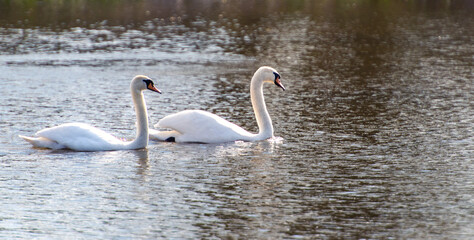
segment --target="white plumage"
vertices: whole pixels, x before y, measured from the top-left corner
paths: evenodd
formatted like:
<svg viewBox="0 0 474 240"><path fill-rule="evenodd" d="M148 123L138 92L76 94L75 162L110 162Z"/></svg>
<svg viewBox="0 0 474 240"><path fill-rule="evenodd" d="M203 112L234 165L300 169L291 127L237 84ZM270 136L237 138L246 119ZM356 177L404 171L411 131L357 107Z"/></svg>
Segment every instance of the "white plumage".
<svg viewBox="0 0 474 240"><path fill-rule="evenodd" d="M158 126L162 128L170 128L175 131L162 132L160 133L164 134L162 138L167 139L170 137L175 137L175 141L180 142L218 143L223 142L228 142L238 140L249 140L253 135L242 128L212 113L200 110L187 110L167 116L159 121ZM153 136L155 132L151 131L149 136ZM180 133L186 133L184 134L178 134Z"/></svg>
<svg viewBox="0 0 474 240"><path fill-rule="evenodd" d="M220 143L240 140L245 141L257 141L267 139L273 137L273 126L264 101L263 92L263 86L264 82L270 82L275 84L285 90L280 81L280 76L277 71L270 67L261 67L254 74L251 81L250 91L251 99L259 130L257 134L251 133L236 125L212 113L200 110L187 110L166 116L157 123L154 127L161 128L167 128L172 130L166 131L161 131L150 129L150 139L154 140L184 142L213 143Z"/></svg>
<svg viewBox="0 0 474 240"><path fill-rule="evenodd" d="M130 87L137 117L137 135L134 141L127 142L123 141L102 130L84 123L69 123L41 130L36 133L36 137L19 136L36 147L55 149L69 149L77 151L105 151L112 150L135 149L145 148L148 143L148 120L145 101L144 100L142 91L148 89L160 93L158 89L155 88L153 83L148 77L139 75L132 80Z"/></svg>
<svg viewBox="0 0 474 240"><path fill-rule="evenodd" d="M24 139L28 141L37 147L56 149L71 149L79 151L95 151L106 150L121 149L125 147L125 143L112 135L102 130L84 123L69 123L41 130L36 133L37 138L21 136Z"/></svg>

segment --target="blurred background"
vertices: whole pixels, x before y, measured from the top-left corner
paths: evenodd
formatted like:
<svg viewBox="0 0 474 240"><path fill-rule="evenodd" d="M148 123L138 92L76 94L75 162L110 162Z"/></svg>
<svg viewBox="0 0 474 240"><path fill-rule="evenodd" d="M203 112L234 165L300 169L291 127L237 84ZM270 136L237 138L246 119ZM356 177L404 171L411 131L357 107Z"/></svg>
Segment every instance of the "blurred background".
<svg viewBox="0 0 474 240"><path fill-rule="evenodd" d="M474 74L474 0L279 0L267 1L245 0L183 0L179 1L141 0L62 1L58 0L0 0L0 130L3 134L0 140L0 238L135 238L324 239L474 239L474 183L473 179L474 139ZM213 112L251 131L258 131L250 103L249 84L253 72L261 65L273 66L279 72L287 92L269 84L264 89L267 104L275 129L275 139L257 143L232 143L219 145L151 143L147 150L97 153L80 153L34 149L16 135L31 135L43 128L74 121L86 122L122 137L134 138L134 117L128 89L130 81L137 74L148 75L162 91L162 95L145 94L151 125L168 114L187 109L201 109Z"/></svg>

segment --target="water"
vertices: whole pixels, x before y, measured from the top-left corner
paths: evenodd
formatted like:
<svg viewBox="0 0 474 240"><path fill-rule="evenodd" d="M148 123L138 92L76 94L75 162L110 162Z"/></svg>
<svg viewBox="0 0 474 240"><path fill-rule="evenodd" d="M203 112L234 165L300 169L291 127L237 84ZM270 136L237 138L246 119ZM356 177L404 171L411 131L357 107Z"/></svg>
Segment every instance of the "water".
<svg viewBox="0 0 474 240"><path fill-rule="evenodd" d="M0 2L0 131L0 238L87 239L219 238L240 239L474 239L474 204L473 161L474 157L473 64L473 4L469 1L410 1L406 2L374 1L237 1L149 1L131 2L125 1L56 1ZM269 64L279 71L287 92L269 84L264 91L275 130L276 139L253 143L240 142L214 145L161 143L151 142L146 150L89 153L35 149L18 138L17 134L30 135L43 128L74 121L86 122L124 138L133 139L135 119L128 88L131 78L137 74L149 75L164 94L145 93L151 124L164 116L184 109L203 109L216 113L249 130L257 131L249 97L249 81L256 67Z"/></svg>

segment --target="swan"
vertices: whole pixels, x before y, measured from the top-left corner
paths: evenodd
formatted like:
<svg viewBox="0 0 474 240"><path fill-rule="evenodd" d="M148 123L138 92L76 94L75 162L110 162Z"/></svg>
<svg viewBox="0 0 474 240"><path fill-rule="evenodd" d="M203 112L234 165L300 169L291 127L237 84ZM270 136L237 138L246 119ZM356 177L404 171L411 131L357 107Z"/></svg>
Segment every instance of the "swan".
<svg viewBox="0 0 474 240"><path fill-rule="evenodd" d="M76 151L99 151L122 150L137 149L146 148L148 141L148 120L146 106L142 91L147 89L158 93L162 93L154 85L153 81L149 78L142 75L138 75L133 78L130 85L131 92L137 119L137 131L136 138L132 141L123 141L102 130L84 123L69 123L41 130L36 133L36 137L19 136L36 147L54 149L68 149Z"/></svg>
<svg viewBox="0 0 474 240"><path fill-rule="evenodd" d="M169 131L161 131L150 129L150 139L162 141L187 142L204 143L220 143L236 141L259 141L273 137L273 126L264 101L263 88L263 83L268 82L273 83L284 90L285 89L280 80L280 74L274 69L270 67L264 66L258 69L254 74L251 80L250 87L250 95L252 104L259 129L258 134L250 133L239 126L224 119L212 113L200 110L187 110L166 116L154 126L158 128L167 128L172 129Z"/></svg>

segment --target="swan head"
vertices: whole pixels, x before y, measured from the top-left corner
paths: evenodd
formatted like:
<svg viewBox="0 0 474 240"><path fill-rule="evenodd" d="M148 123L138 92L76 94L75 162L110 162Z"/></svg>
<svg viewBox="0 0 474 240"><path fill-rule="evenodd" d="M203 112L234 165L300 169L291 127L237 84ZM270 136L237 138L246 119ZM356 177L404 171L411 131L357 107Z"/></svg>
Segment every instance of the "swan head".
<svg viewBox="0 0 474 240"><path fill-rule="evenodd" d="M144 90L150 90L159 93L161 93L161 91L155 87L153 82L149 77L142 75L138 75L136 76L135 76L131 83L131 89L135 90L140 92Z"/></svg>
<svg viewBox="0 0 474 240"><path fill-rule="evenodd" d="M275 85L279 87L283 90L285 90L285 88L281 82L281 77L279 73L274 69L270 67L264 66L258 69L256 73L257 74L260 76L264 83L265 82L274 83Z"/></svg>

